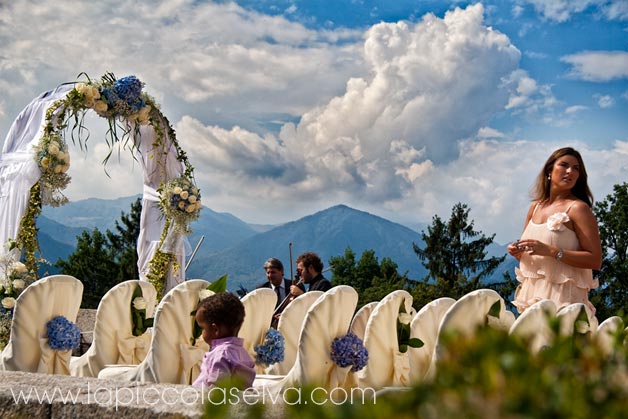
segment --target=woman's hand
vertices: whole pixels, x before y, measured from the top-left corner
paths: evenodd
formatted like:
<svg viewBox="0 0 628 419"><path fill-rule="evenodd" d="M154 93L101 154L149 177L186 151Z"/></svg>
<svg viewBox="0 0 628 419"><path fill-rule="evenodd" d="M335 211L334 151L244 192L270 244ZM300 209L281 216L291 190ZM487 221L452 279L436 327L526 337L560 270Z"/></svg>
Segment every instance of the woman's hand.
<svg viewBox="0 0 628 419"><path fill-rule="evenodd" d="M517 241L509 244L507 248L509 254L514 257L518 260L520 260L521 256L524 251L524 248L520 245L520 241L518 239Z"/></svg>
<svg viewBox="0 0 628 419"><path fill-rule="evenodd" d="M542 242L538 240L528 239L520 240L518 244L523 251L531 255L548 256L554 257L557 249Z"/></svg>

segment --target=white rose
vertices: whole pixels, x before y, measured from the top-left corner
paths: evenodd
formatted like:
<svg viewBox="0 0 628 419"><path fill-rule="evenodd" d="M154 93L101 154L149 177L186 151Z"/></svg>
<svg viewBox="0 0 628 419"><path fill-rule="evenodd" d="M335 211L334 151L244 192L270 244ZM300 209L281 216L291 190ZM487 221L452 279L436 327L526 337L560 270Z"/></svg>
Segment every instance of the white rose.
<svg viewBox="0 0 628 419"><path fill-rule="evenodd" d="M94 111L100 115L103 115L107 112L108 108L108 104L101 100L97 100L96 102L95 100L93 107Z"/></svg>
<svg viewBox="0 0 628 419"><path fill-rule="evenodd" d="M1 302L2 306L6 309L12 309L15 305L16 301L15 298L11 297L4 297Z"/></svg>
<svg viewBox="0 0 628 419"><path fill-rule="evenodd" d="M191 203L195 203L197 201L197 197L194 195L189 195L188 200Z"/></svg>
<svg viewBox="0 0 628 419"><path fill-rule="evenodd" d="M57 164L54 168L54 173L61 173L62 171L63 165Z"/></svg>
<svg viewBox="0 0 628 419"><path fill-rule="evenodd" d="M192 204L188 205L186 209L185 208L186 212L191 213L195 211L196 209L196 208L195 204Z"/></svg>
<svg viewBox="0 0 628 419"><path fill-rule="evenodd" d="M27 268L25 264L21 262L13 262L11 266L11 268L12 272L21 273L25 273L27 272Z"/></svg>
<svg viewBox="0 0 628 419"><path fill-rule="evenodd" d="M179 209L184 210L185 208L185 202L183 201L179 201L178 206Z"/></svg>
<svg viewBox="0 0 628 419"><path fill-rule="evenodd" d="M183 190L180 194L181 198L183 199L187 199L189 195L189 193L187 191Z"/></svg>
<svg viewBox="0 0 628 419"><path fill-rule="evenodd" d="M212 291L207 289L203 289L199 291L199 300L202 300L210 296L216 294Z"/></svg>
<svg viewBox="0 0 628 419"><path fill-rule="evenodd" d="M136 297L133 301L133 305L136 310L145 310L147 306L147 304L146 300L142 297Z"/></svg>
<svg viewBox="0 0 628 419"><path fill-rule="evenodd" d="M70 166L68 165L70 164L66 164L61 166L61 172L64 173L68 171Z"/></svg>
<svg viewBox="0 0 628 419"><path fill-rule="evenodd" d="M24 288L25 286L25 281L20 279L15 279L17 280L13 280L12 284L14 289L20 290Z"/></svg>
<svg viewBox="0 0 628 419"><path fill-rule="evenodd" d="M49 157L43 157L41 160L41 164L42 168L46 169L48 168L50 164L50 160Z"/></svg>
<svg viewBox="0 0 628 419"><path fill-rule="evenodd" d="M179 195L180 193L181 195L182 189L182 188L177 186L173 190L173 194Z"/></svg>
<svg viewBox="0 0 628 419"><path fill-rule="evenodd" d="M77 83L75 86L75 88L79 93L84 94L87 89L87 85L84 83Z"/></svg>
<svg viewBox="0 0 628 419"><path fill-rule="evenodd" d="M61 161L65 161L66 155L67 154L62 151L59 151L57 154L57 159Z"/></svg>
<svg viewBox="0 0 628 419"><path fill-rule="evenodd" d="M53 155L57 155L59 152L59 146L55 144L57 143L51 142L48 147L48 150L49 154Z"/></svg>
<svg viewBox="0 0 628 419"><path fill-rule="evenodd" d="M402 324L407 325L411 323L412 317L409 313L399 313L399 322Z"/></svg>

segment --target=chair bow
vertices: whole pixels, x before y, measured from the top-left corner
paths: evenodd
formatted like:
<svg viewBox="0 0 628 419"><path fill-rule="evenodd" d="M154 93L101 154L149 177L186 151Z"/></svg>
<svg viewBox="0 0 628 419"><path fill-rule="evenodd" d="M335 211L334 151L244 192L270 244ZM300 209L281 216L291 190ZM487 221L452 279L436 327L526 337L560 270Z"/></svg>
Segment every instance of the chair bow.
<svg viewBox="0 0 628 419"><path fill-rule="evenodd" d="M349 371L353 368L353 364L346 367L341 367L337 365L332 363L332 366L328 373L327 382L327 389L331 390L337 388L345 388L345 385L348 379L349 374L353 374Z"/></svg>
<svg viewBox="0 0 628 419"><path fill-rule="evenodd" d="M180 344L180 354L183 371L183 376L180 384L191 384L193 380L200 374L200 366L207 349L197 346L199 342L198 340L195 345L184 344Z"/></svg>
<svg viewBox="0 0 628 419"><path fill-rule="evenodd" d="M39 342L41 354L37 370L38 373L51 374L70 375L69 364L71 357L72 350L54 350L49 346L47 337L40 337Z"/></svg>
<svg viewBox="0 0 628 419"><path fill-rule="evenodd" d="M400 386L402 387L410 385L410 369L409 358L408 353L395 352L393 356L393 375L392 386Z"/></svg>
<svg viewBox="0 0 628 419"><path fill-rule="evenodd" d="M149 331L139 336L129 336L125 337L118 335L117 340L118 352L119 352L117 364L136 365L142 362L147 355L151 340L151 335Z"/></svg>

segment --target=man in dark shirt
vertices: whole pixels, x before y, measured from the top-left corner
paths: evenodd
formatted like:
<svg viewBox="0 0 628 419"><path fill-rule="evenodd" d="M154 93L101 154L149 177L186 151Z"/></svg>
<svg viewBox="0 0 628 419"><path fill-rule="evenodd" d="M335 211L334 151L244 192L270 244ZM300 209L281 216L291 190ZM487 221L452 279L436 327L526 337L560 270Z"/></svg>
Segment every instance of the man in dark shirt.
<svg viewBox="0 0 628 419"><path fill-rule="evenodd" d="M331 282L323 277L322 272L323 268L323 264L320 258L316 253L311 252L307 252L300 255L297 259L297 273L302 278L304 283L309 285L308 291L314 291L316 290L324 292L332 288ZM304 291L293 285L290 292L294 295L301 295Z"/></svg>
<svg viewBox="0 0 628 419"><path fill-rule="evenodd" d="M282 262L275 258L270 258L265 262L264 267L268 281L257 286L256 288L270 288L274 290L278 296L278 300L275 306L276 308L283 301L290 291L292 283L289 279L284 279L284 268Z"/></svg>

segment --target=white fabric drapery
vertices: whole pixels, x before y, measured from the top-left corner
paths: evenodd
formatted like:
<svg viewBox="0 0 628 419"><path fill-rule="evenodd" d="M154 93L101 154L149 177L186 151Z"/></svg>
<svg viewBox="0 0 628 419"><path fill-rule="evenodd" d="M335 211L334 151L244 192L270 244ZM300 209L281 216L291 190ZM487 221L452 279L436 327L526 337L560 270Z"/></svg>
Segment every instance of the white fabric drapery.
<svg viewBox="0 0 628 419"><path fill-rule="evenodd" d="M16 239L21 219L24 214L29 201L31 187L39 180L41 172L34 158L34 148L38 143L43 134L43 127L47 110L55 101L63 98L74 85L62 85L55 89L43 93L28 104L13 122L6 137L0 157L0 257L7 255L8 251L4 246L9 239ZM4 277L3 266L0 265L0 277Z"/></svg>

